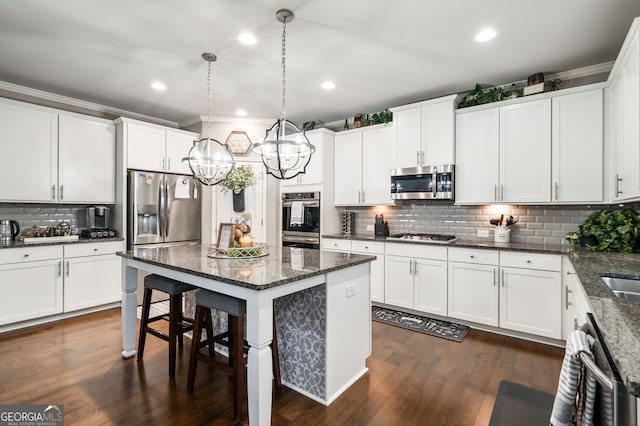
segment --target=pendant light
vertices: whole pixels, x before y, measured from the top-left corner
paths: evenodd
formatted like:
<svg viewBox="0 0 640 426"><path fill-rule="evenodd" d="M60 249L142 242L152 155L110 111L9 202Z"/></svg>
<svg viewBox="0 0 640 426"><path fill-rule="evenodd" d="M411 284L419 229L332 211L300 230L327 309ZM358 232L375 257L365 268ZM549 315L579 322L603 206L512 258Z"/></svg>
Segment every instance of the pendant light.
<svg viewBox="0 0 640 426"><path fill-rule="evenodd" d="M264 141L253 145L252 151L260 155L268 173L279 179L291 179L304 172L316 148L308 140L304 131L286 119L285 97L286 93L286 69L285 65L286 55L286 25L293 20L294 15L290 10L282 9L276 13L277 20L283 24L281 51L282 89L282 107L280 117L266 133Z"/></svg>
<svg viewBox="0 0 640 426"><path fill-rule="evenodd" d="M228 176L235 164L232 156L227 146L216 140L209 137L210 133L211 111L211 73L212 63L217 60L216 54L208 53L203 53L202 58L208 62L207 87L208 99L207 133L207 137L194 142L187 157L182 158L182 162L189 165L195 179L208 186L216 185L227 179Z"/></svg>

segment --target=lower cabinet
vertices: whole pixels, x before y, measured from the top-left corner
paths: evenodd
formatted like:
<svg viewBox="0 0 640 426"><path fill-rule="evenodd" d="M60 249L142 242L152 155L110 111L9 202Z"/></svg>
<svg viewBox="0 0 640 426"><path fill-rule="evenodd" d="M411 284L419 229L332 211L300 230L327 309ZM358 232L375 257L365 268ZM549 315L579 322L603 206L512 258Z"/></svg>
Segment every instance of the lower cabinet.
<svg viewBox="0 0 640 426"><path fill-rule="evenodd" d="M569 333L587 322L587 313L591 312L590 304L582 285L568 257L564 255L562 262L562 339L566 339Z"/></svg>
<svg viewBox="0 0 640 426"><path fill-rule="evenodd" d="M418 311L446 316L447 312L447 251L446 247L420 246L408 244L397 244L387 243L385 249L385 303L402 307L410 308Z"/></svg>

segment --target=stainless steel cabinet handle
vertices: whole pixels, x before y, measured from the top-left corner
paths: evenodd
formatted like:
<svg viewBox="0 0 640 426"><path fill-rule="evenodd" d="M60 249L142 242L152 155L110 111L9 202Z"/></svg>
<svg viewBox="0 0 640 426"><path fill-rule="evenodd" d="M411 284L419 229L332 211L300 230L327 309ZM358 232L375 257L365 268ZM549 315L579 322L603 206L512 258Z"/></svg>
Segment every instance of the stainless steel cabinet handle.
<svg viewBox="0 0 640 426"><path fill-rule="evenodd" d="M503 270L502 268L501 273L501 284L504 289L505 283L504 268Z"/></svg>
<svg viewBox="0 0 640 426"><path fill-rule="evenodd" d="M22 256L25 258L29 257L30 255L27 253L26 253Z"/></svg>
<svg viewBox="0 0 640 426"><path fill-rule="evenodd" d="M501 188L501 190L500 201L504 201L504 186L502 183Z"/></svg>
<svg viewBox="0 0 640 426"><path fill-rule="evenodd" d="M57 267L57 276L59 277L61 276L62 262L63 261L59 261Z"/></svg>
<svg viewBox="0 0 640 426"><path fill-rule="evenodd" d="M409 274L412 275L413 275L412 266L412 259L410 259L409 262Z"/></svg>
<svg viewBox="0 0 640 426"><path fill-rule="evenodd" d="M66 276L68 277L70 272L69 269L70 269L69 266L69 261L66 261Z"/></svg>
<svg viewBox="0 0 640 426"><path fill-rule="evenodd" d="M493 283L494 287L495 287L497 283L496 282L496 270L497 269L493 268Z"/></svg>
<svg viewBox="0 0 640 426"><path fill-rule="evenodd" d="M620 190L620 185L619 185L623 180L623 178L620 178L618 173L617 175L616 173L616 180L615 189L616 197L617 197L624 192Z"/></svg>
<svg viewBox="0 0 640 426"><path fill-rule="evenodd" d="M475 259L475 255L470 255L471 260L472 259Z"/></svg>
<svg viewBox="0 0 640 426"><path fill-rule="evenodd" d="M57 185L52 185L51 190L51 199L54 200L55 200L56 186Z"/></svg>
<svg viewBox="0 0 640 426"><path fill-rule="evenodd" d="M494 185L494 201L498 201L497 189L497 185Z"/></svg>
<svg viewBox="0 0 640 426"><path fill-rule="evenodd" d="M98 248L94 248L93 251L96 252L98 251Z"/></svg>
<svg viewBox="0 0 640 426"><path fill-rule="evenodd" d="M558 198L558 187L559 185L556 181L554 186L555 188L555 199L557 202Z"/></svg>
<svg viewBox="0 0 640 426"><path fill-rule="evenodd" d="M362 202L364 205L365 201L365 192L363 189L362 194Z"/></svg>
<svg viewBox="0 0 640 426"><path fill-rule="evenodd" d="M60 185L59 190L59 199L62 200L63 200L63 185Z"/></svg>
<svg viewBox="0 0 640 426"><path fill-rule="evenodd" d="M421 150L421 160L420 164L423 165L424 165L425 161L425 155L423 150Z"/></svg>
<svg viewBox="0 0 640 426"><path fill-rule="evenodd" d="M419 166L420 164L420 152L418 149L416 152L416 162Z"/></svg>
<svg viewBox="0 0 640 426"><path fill-rule="evenodd" d="M568 285L565 285L565 309L568 310L570 305L571 306L573 305L569 300L569 294L574 292L570 290L569 289Z"/></svg>
<svg viewBox="0 0 640 426"><path fill-rule="evenodd" d="M166 162L164 157L163 156L162 163L162 170L166 170L165 166Z"/></svg>
<svg viewBox="0 0 640 426"><path fill-rule="evenodd" d="M414 258L413 263L413 274L414 276L417 275L417 262Z"/></svg>
<svg viewBox="0 0 640 426"><path fill-rule="evenodd" d="M167 161L168 163L168 169L170 172L171 168L171 158L169 157Z"/></svg>
<svg viewBox="0 0 640 426"><path fill-rule="evenodd" d="M527 259L526 262L527 264L531 264L533 262L531 260Z"/></svg>

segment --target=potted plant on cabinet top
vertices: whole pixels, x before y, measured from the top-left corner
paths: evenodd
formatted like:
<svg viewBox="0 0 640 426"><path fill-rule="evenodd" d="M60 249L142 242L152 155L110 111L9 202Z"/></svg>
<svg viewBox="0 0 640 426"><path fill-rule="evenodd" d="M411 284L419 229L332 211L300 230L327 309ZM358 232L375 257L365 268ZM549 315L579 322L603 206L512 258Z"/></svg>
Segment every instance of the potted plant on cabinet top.
<svg viewBox="0 0 640 426"><path fill-rule="evenodd" d="M248 165L243 165L233 169L229 174L226 180L220 183L223 192L230 190L232 191L233 199L233 208L235 212L243 212L245 208L244 205L244 189L255 183L255 177L252 168Z"/></svg>

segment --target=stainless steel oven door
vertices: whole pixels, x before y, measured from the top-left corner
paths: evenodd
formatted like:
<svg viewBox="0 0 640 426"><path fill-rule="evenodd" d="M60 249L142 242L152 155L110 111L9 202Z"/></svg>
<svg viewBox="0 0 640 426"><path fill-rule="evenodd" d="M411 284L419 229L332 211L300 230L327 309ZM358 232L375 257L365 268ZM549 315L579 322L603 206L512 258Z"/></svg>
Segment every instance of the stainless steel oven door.
<svg viewBox="0 0 640 426"><path fill-rule="evenodd" d="M317 234L319 237L320 229L320 204L319 200L283 200L282 207L282 231L312 234ZM295 222L291 220L293 204L297 202L301 203L303 209L301 222Z"/></svg>

